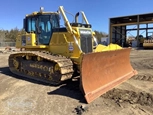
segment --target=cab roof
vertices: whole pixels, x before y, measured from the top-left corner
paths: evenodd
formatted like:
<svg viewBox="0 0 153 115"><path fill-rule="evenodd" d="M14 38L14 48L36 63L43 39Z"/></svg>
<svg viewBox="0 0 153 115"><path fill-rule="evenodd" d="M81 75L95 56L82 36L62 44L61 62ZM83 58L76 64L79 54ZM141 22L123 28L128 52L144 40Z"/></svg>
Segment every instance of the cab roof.
<svg viewBox="0 0 153 115"><path fill-rule="evenodd" d="M58 16L58 12L34 12L30 14L25 15L27 16L25 17L35 16L40 15L44 15L57 14Z"/></svg>

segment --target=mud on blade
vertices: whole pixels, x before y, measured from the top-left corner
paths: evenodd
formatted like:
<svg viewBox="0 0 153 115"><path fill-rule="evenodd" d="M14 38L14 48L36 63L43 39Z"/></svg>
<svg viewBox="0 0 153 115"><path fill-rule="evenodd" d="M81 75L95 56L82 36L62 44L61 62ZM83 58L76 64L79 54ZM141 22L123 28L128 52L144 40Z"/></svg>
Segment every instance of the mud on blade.
<svg viewBox="0 0 153 115"><path fill-rule="evenodd" d="M82 61L81 76L81 86L84 92L87 103L89 103L91 102L100 96L104 93L115 87L115 86L120 84L128 79L134 75L137 74L137 71L133 69L130 63L130 57L129 59L131 48L126 48L128 49L124 49L112 51L100 52L88 54L85 54Z"/></svg>

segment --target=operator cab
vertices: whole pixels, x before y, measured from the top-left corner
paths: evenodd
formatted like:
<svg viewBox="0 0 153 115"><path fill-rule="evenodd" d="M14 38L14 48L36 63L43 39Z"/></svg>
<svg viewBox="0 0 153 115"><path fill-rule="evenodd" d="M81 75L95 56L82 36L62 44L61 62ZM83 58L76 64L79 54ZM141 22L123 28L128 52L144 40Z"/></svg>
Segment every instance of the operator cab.
<svg viewBox="0 0 153 115"><path fill-rule="evenodd" d="M39 12L34 12L33 14L27 15L25 19L24 20L24 28L27 33L35 33L37 38L37 42L36 40L37 45L49 45L52 33L54 28L58 28L60 27L59 22L59 17L58 13L51 13L43 12L42 10Z"/></svg>

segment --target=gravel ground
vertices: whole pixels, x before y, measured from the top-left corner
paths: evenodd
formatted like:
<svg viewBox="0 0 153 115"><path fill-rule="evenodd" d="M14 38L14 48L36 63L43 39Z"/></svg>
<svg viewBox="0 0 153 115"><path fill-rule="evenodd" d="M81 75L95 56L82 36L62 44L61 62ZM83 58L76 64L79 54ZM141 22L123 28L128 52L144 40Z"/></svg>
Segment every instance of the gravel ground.
<svg viewBox="0 0 153 115"><path fill-rule="evenodd" d="M137 70L139 74L133 77L100 97L90 104L86 104L83 96L79 89L79 84L77 81L69 82L60 86L56 87L50 86L28 79L17 76L13 74L9 71L8 64L8 59L9 53L1 53L0 56L0 115L78 115L76 114L85 115L126 115L153 115L153 57L153 50L132 50L130 57L133 68Z"/></svg>

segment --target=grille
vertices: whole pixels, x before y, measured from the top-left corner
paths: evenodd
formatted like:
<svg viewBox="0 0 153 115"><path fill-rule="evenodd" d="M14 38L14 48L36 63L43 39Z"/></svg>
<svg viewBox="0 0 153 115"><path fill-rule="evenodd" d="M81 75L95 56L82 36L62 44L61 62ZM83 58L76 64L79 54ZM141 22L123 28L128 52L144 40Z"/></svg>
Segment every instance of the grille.
<svg viewBox="0 0 153 115"><path fill-rule="evenodd" d="M80 29L80 36L81 48L84 53L87 53L92 52L92 39L91 30L88 30Z"/></svg>

